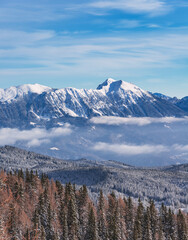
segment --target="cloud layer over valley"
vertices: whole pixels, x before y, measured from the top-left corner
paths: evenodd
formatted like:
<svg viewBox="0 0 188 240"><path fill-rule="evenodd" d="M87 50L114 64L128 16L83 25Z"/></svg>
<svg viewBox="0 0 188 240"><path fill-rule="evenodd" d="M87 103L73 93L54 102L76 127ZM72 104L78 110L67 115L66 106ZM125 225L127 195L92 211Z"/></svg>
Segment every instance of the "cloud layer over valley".
<svg viewBox="0 0 188 240"><path fill-rule="evenodd" d="M117 160L131 165L144 166L157 166L181 163L188 163L188 144L187 140L188 132L188 119L186 118L132 118L102 117L100 118L94 118L88 121L85 125L81 126L74 124L61 123L63 127L59 127L50 129L35 128L28 130L22 130L6 128L0 129L0 144L3 145L7 144L12 145L63 159L77 159L84 158L96 160Z"/></svg>

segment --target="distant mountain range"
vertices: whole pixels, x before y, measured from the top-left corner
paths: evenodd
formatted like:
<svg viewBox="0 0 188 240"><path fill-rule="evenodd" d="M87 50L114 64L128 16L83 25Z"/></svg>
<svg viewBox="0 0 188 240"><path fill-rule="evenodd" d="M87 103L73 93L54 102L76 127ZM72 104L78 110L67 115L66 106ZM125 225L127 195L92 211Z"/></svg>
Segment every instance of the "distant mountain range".
<svg viewBox="0 0 188 240"><path fill-rule="evenodd" d="M188 96L180 100L176 98L171 98L161 94L157 93L152 94L130 83L125 82L121 80L117 81L110 78L98 86L96 90L77 89L73 88L55 89L37 84L33 85L29 84L16 87L11 87L7 89L0 89L0 127L18 127L27 128L35 126L40 126L51 127L56 125L61 119L87 119L96 116L115 116L126 117L130 116L137 117L162 117L169 116L182 117L188 114Z"/></svg>

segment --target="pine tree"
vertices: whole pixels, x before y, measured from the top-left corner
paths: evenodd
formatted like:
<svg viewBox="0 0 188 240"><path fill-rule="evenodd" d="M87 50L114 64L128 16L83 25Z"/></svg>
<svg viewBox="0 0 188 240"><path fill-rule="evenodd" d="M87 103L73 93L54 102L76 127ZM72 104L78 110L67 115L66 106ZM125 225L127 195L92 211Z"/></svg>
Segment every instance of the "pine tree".
<svg viewBox="0 0 188 240"><path fill-rule="evenodd" d="M68 227L68 233L69 239L74 240L75 240L79 239L79 235L78 220L78 214L76 210L76 207L75 202L72 198L69 200L68 207L67 219Z"/></svg>
<svg viewBox="0 0 188 240"><path fill-rule="evenodd" d="M126 199L124 199L126 205L125 220L126 226L127 236L127 240L131 240L132 238L133 231L134 221L134 208L133 203L131 198L130 196L126 202Z"/></svg>
<svg viewBox="0 0 188 240"><path fill-rule="evenodd" d="M174 214L170 208L167 215L167 217L166 230L168 234L168 238L172 240L173 240L177 239L176 234L176 227L175 218Z"/></svg>
<svg viewBox="0 0 188 240"><path fill-rule="evenodd" d="M63 231L62 235L62 239L64 240L68 240L68 229L67 218L67 214L68 213L64 212L62 224L62 231Z"/></svg>
<svg viewBox="0 0 188 240"><path fill-rule="evenodd" d="M51 205L49 202L47 210L47 222L46 231L46 235L47 239L53 239L54 237L54 233L52 225L52 219L53 221L52 212Z"/></svg>
<svg viewBox="0 0 188 240"><path fill-rule="evenodd" d="M85 237L85 240L98 240L98 236L97 227L96 218L94 212L93 206L90 205L89 208L89 212L87 225Z"/></svg>
<svg viewBox="0 0 188 240"><path fill-rule="evenodd" d="M11 236L11 240L15 240L17 239L18 231L17 226L17 222L16 213L15 206L11 203L9 207L9 216L10 214L9 220L9 224L8 231Z"/></svg>
<svg viewBox="0 0 188 240"><path fill-rule="evenodd" d="M139 198L138 204L137 211L134 224L133 235L133 240L141 240L143 236L143 230L144 214L144 208L142 203L140 199Z"/></svg>
<svg viewBox="0 0 188 240"><path fill-rule="evenodd" d="M178 240L188 240L188 230L185 218L180 209L177 216L177 228Z"/></svg>
<svg viewBox="0 0 188 240"><path fill-rule="evenodd" d="M158 229L158 215L157 211L155 207L154 201L150 200L150 204L149 208L150 214L150 222L152 234L152 240L156 240L156 237Z"/></svg>
<svg viewBox="0 0 188 240"><path fill-rule="evenodd" d="M164 229L162 224L162 220L161 217L159 217L158 222L158 228L157 239L160 240L165 240L166 239L165 236L163 229Z"/></svg>
<svg viewBox="0 0 188 240"><path fill-rule="evenodd" d="M80 188L78 194L76 195L78 208L79 219L80 231L80 237L83 238L84 238L85 234L86 234L87 220L89 205L89 198L87 188L84 184L83 187ZM73 190L74 196L75 194L75 190Z"/></svg>
<svg viewBox="0 0 188 240"><path fill-rule="evenodd" d="M108 232L108 238L111 240L119 240L120 238L120 219L119 208L117 200L115 194L113 192L109 195L108 200L108 212L107 216Z"/></svg>
<svg viewBox="0 0 188 240"><path fill-rule="evenodd" d="M151 219L150 211L149 207L148 207L144 215L144 221L143 236L143 240L152 240L152 232L150 219Z"/></svg>
<svg viewBox="0 0 188 240"><path fill-rule="evenodd" d="M98 202L97 211L97 215L98 231L99 239L102 240L107 240L108 233L107 230L106 213L105 212L105 202L102 190L101 189Z"/></svg>

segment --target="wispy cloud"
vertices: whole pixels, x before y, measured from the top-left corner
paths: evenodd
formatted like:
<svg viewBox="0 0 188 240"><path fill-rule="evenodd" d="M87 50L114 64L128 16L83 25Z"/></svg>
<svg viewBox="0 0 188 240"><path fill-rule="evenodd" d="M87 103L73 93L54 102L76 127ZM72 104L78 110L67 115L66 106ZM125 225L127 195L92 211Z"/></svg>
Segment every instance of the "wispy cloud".
<svg viewBox="0 0 188 240"><path fill-rule="evenodd" d="M182 151L185 152L183 151L188 152L188 145L184 145L176 144L172 147L176 150L178 151Z"/></svg>
<svg viewBox="0 0 188 240"><path fill-rule="evenodd" d="M98 124L115 125L122 125L120 124L129 125L135 125L142 126L154 123L166 123L183 122L188 122L188 118L187 117L183 118L168 117L158 118L142 117L144 118L133 118L135 117L128 118L108 116L103 116L105 117L95 117L90 120L91 123Z"/></svg>
<svg viewBox="0 0 188 240"><path fill-rule="evenodd" d="M33 32L19 31L13 30L9 30L1 29L0 32L1 36L0 41L0 46L1 48L5 47L12 48L18 48L21 46L25 46L23 47L29 46L36 45L36 43L39 47L41 41L43 45L47 39L49 44L49 40L54 38L56 35L54 31L50 30L40 30Z"/></svg>
<svg viewBox="0 0 188 240"><path fill-rule="evenodd" d="M43 3L40 1L32 1L32 3L27 2L22 0L14 1L11 0L5 4L2 4L0 10L0 22L7 23L20 23L27 22L25 23L31 22L35 23L38 22L40 23L45 22L61 20L68 18L71 18L71 14L70 16L68 10L67 12L68 4L64 2L64 3L60 4L54 1L53 4L47 3L48 2Z"/></svg>
<svg viewBox="0 0 188 240"><path fill-rule="evenodd" d="M120 155L131 155L150 154L160 154L160 153L169 151L169 148L165 146L161 145L147 145L149 144L143 145L138 145L120 144L114 144L101 142L97 142L93 148L93 149L97 151L106 151L114 153Z"/></svg>
<svg viewBox="0 0 188 240"><path fill-rule="evenodd" d="M159 36L148 34L143 35L137 34L133 36L86 38L72 37L61 34L57 35L52 31L40 31L29 33L21 31L10 31L0 30L2 37L0 41L0 61L4 67L0 71L0 75L22 74L27 68L26 64L29 65L32 76L36 71L36 74L42 74L46 71L53 72L65 75L72 74L74 68L75 74L90 74L98 72L118 72L122 75L123 74L131 69L144 69L161 68L178 66L178 59L188 59L188 48L187 44L188 38L188 34L185 33L181 34L168 34L164 33ZM33 64L36 68L32 68Z"/></svg>
<svg viewBox="0 0 188 240"><path fill-rule="evenodd" d="M21 130L14 128L15 129L9 128L4 128L0 129L0 145L10 144L14 144L18 141L21 141L26 142L27 146L31 147L40 145L43 143L47 143L51 141L54 137L57 137L69 135L72 133L72 129L71 129L70 125L65 125L64 127L60 128L53 128L49 130L39 128L35 128L30 130Z"/></svg>
<svg viewBox="0 0 188 240"><path fill-rule="evenodd" d="M104 0L102 1L95 1L89 4L89 6L100 9L110 10L114 10L114 9L127 12L138 13L149 13L153 15L161 14L167 11L169 8L165 2L161 0L131 0L133 1L125 0L120 0L114 1L108 0Z"/></svg>

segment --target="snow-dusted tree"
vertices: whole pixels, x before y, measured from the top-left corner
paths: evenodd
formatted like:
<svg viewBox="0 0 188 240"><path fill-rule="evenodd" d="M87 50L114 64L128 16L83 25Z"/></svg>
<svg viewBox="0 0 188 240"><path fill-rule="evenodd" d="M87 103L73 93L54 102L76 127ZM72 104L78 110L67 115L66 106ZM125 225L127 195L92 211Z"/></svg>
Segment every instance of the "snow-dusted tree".
<svg viewBox="0 0 188 240"><path fill-rule="evenodd" d="M79 189L78 194L76 194L77 203L78 207L79 220L80 232L80 237L83 239L86 233L87 224L87 220L89 205L90 199L89 199L87 187L84 185ZM75 194L75 191L74 192Z"/></svg>
<svg viewBox="0 0 188 240"><path fill-rule="evenodd" d="M176 237L177 232L176 228L175 217L173 211L169 208L167 216L166 229L168 236L169 239L173 240L177 239L177 235Z"/></svg>
<svg viewBox="0 0 188 240"><path fill-rule="evenodd" d="M97 226L96 217L94 212L94 208L91 204L89 205L89 209L88 213L89 211L88 218L86 228L85 240L98 240L98 235Z"/></svg>
<svg viewBox="0 0 188 240"><path fill-rule="evenodd" d="M108 209L107 216L108 232L108 236L110 240L119 240L120 238L120 216L118 202L117 200L114 192L113 192L109 195L108 200Z"/></svg>
<svg viewBox="0 0 188 240"><path fill-rule="evenodd" d="M156 240L156 236L158 231L158 213L153 200L150 200L150 205L148 211L149 209L150 217L150 221L152 236L152 240Z"/></svg>
<svg viewBox="0 0 188 240"><path fill-rule="evenodd" d="M108 233L107 230L107 228L106 214L105 210L106 210L105 201L102 190L100 190L100 193L98 201L97 212L97 217L98 235L100 240L107 240Z"/></svg>
<svg viewBox="0 0 188 240"><path fill-rule="evenodd" d="M75 240L79 239L79 235L78 218L78 214L76 208L76 204L73 198L70 198L69 202L68 203L68 211L67 215L68 231L68 235L70 240Z"/></svg>
<svg viewBox="0 0 188 240"><path fill-rule="evenodd" d="M141 239L146 240L152 240L152 232L150 218L151 220L150 210L148 206L147 208L144 215L143 234L143 238Z"/></svg>
<svg viewBox="0 0 188 240"><path fill-rule="evenodd" d="M186 222L185 217L181 211L180 209L177 216L177 230L178 240L188 240L188 230Z"/></svg>
<svg viewBox="0 0 188 240"><path fill-rule="evenodd" d="M134 207L131 197L128 197L127 201L126 199L124 199L126 206L125 215L126 231L127 236L127 240L132 240L133 229L134 223Z"/></svg>
<svg viewBox="0 0 188 240"><path fill-rule="evenodd" d="M144 208L142 203L140 199L139 198L137 210L135 218L133 233L133 240L141 240L143 236L143 230L144 214Z"/></svg>

